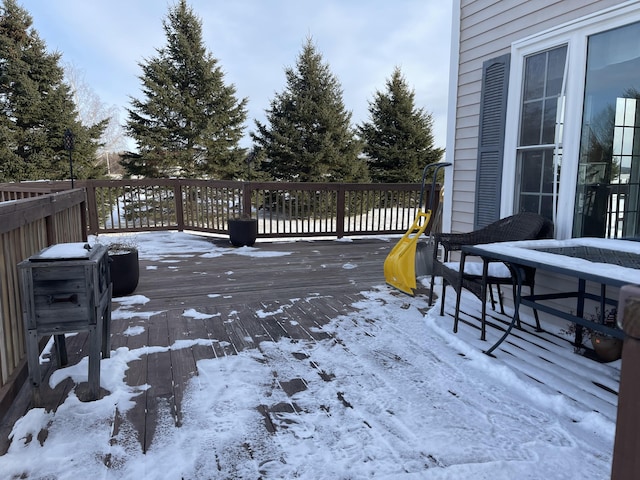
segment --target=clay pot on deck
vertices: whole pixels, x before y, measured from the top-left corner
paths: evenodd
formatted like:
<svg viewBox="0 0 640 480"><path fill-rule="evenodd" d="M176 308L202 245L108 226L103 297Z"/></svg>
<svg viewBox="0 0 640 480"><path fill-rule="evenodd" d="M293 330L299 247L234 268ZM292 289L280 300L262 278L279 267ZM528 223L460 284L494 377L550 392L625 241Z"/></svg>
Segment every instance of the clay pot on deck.
<svg viewBox="0 0 640 480"><path fill-rule="evenodd" d="M620 339L605 335L592 334L591 339L591 343L599 359L606 363L620 359L622 354L623 341Z"/></svg>
<svg viewBox="0 0 640 480"><path fill-rule="evenodd" d="M110 246L108 254L110 261L110 271L112 286L112 297L119 297L127 295L134 292L138 284L139 276L138 249L133 247L123 248Z"/></svg>
<svg viewBox="0 0 640 480"><path fill-rule="evenodd" d="M229 238L232 245L236 247L249 246L253 246L257 238L258 227L257 223L257 219L247 218L228 219Z"/></svg>

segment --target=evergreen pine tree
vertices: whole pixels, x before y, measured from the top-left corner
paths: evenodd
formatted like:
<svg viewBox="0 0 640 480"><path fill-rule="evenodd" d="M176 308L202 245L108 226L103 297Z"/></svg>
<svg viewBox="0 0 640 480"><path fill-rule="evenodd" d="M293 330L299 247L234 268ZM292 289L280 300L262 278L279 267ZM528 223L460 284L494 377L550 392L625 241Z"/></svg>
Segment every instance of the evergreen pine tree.
<svg viewBox="0 0 640 480"><path fill-rule="evenodd" d="M127 173L155 177L171 176L196 177L208 176L225 179L230 179L244 176L246 169L244 161L246 153L237 145L242 137L246 115L246 99L239 101L235 98L235 86L224 84L224 75L216 60L206 49L203 42L201 21L184 0L180 0L178 4L170 8L167 17L162 21L168 44L157 51L156 56L140 64L144 74L140 77L145 100L132 99L126 129L137 144L140 154L128 156L124 163Z"/></svg>
<svg viewBox="0 0 640 480"><path fill-rule="evenodd" d="M18 6L14 0L4 0L0 12L0 181L12 181L46 179L66 179L70 177L69 156L63 145L64 133L68 128L74 134L73 169L75 178L92 178L103 174L103 169L95 165L96 151L101 133L106 125L106 121L86 127L79 122L76 108L68 85L63 82L64 72L59 63L61 55L57 53L48 54L44 43L32 28L32 19L28 12Z"/></svg>
<svg viewBox="0 0 640 480"><path fill-rule="evenodd" d="M266 112L268 126L256 121L257 132L251 132L252 137L267 159L260 165L276 179L288 181L319 182L334 181L357 182L367 180L366 165L358 158L360 146L350 125L351 115L344 107L340 84L308 38L297 60L296 69L290 68L285 69L287 84L285 91L276 95Z"/></svg>
<svg viewBox="0 0 640 480"><path fill-rule="evenodd" d="M377 91L373 101L369 103L370 121L362 123L359 127L359 134L364 143L363 150L367 156L371 178L375 182L399 183L420 181L424 167L428 164L439 161L444 153L444 149L434 148L432 131L433 117L422 109L416 109L414 102L415 94L409 88L401 73L400 69L396 67L391 77L386 84L386 92Z"/></svg>

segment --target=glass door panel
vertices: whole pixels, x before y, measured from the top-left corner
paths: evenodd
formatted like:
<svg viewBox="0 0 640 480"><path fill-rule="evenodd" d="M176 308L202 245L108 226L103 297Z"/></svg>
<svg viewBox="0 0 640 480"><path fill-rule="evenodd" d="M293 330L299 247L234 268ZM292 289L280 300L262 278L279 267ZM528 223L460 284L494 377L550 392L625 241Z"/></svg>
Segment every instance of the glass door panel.
<svg viewBox="0 0 640 480"><path fill-rule="evenodd" d="M640 24L636 23L590 36L588 40L587 63L584 104L574 219L573 235L613 238L640 236Z"/></svg>

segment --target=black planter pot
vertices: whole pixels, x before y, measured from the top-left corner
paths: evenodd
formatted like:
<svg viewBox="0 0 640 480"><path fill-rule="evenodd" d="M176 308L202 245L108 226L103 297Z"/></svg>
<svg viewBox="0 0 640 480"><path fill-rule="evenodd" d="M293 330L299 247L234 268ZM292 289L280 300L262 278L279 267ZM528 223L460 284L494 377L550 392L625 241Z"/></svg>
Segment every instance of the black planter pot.
<svg viewBox="0 0 640 480"><path fill-rule="evenodd" d="M594 350L601 361L607 363L620 359L622 355L623 340L622 339L596 334L597 335L592 335L591 340Z"/></svg>
<svg viewBox="0 0 640 480"><path fill-rule="evenodd" d="M110 270L112 285L112 296L117 297L124 296L134 292L138 284L139 278L139 272L138 253L137 249L132 249L125 251L109 252L110 264Z"/></svg>
<svg viewBox="0 0 640 480"><path fill-rule="evenodd" d="M249 246L253 246L256 240L258 228L257 227L257 219L229 219L228 222L229 235L231 244L236 247Z"/></svg>

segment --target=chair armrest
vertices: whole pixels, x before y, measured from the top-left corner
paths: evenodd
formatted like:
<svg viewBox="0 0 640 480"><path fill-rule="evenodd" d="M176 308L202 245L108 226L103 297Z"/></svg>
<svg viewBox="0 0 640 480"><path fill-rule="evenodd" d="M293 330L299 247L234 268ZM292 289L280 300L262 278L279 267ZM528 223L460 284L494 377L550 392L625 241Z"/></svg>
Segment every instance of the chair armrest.
<svg viewBox="0 0 640 480"><path fill-rule="evenodd" d="M434 234L434 239L436 243L441 245L448 251L456 251L461 250L462 246L467 245L475 245L481 243L488 243L484 240L485 235L479 235L477 231L476 232L460 233L448 233Z"/></svg>

